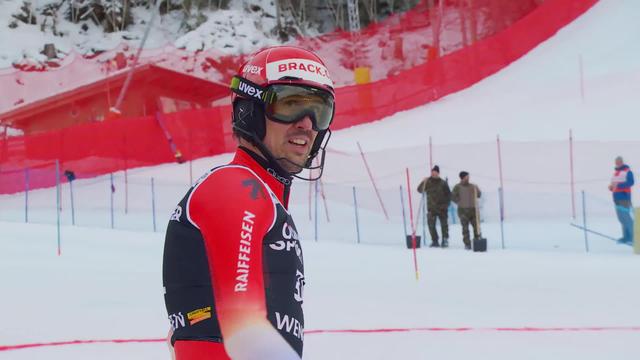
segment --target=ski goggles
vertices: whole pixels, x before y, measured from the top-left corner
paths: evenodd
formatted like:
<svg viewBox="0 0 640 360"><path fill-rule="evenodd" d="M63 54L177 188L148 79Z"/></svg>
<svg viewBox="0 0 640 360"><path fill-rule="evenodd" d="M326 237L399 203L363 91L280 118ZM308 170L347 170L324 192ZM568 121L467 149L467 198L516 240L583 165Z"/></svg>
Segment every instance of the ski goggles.
<svg viewBox="0 0 640 360"><path fill-rule="evenodd" d="M238 94L262 102L265 106L265 114L269 119L280 123L289 124L298 122L308 115L312 121L313 129L317 131L323 131L328 129L333 119L335 112L335 100L332 94L327 91L304 85L282 84L274 84L264 88L256 85L244 79L235 76L231 85L232 90Z"/></svg>

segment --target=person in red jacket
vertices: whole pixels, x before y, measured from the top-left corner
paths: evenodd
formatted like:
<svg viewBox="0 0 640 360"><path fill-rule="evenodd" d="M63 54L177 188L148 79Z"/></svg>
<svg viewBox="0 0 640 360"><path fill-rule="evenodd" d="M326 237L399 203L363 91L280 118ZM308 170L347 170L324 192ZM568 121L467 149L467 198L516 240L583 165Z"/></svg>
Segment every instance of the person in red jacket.
<svg viewBox="0 0 640 360"><path fill-rule="evenodd" d="M305 169L314 169L318 179L322 172L326 144L330 136L329 126L334 117L334 94L333 85L323 61L311 52L296 47L280 46L266 49L253 54L232 80L233 126L239 145L232 163L210 170L190 189L174 211L167 229L163 263L163 283L165 290L165 302L172 328L171 339L176 360L217 359L300 359L303 353L304 321L302 304L305 281L302 251L298 231L288 210L289 191L292 179ZM311 164L317 156L320 164L314 168Z"/></svg>

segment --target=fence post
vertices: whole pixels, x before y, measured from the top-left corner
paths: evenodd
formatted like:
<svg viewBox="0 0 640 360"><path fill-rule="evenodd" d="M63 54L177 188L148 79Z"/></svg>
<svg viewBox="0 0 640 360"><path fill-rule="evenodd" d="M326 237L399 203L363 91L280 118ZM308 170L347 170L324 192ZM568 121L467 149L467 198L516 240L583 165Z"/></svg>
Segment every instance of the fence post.
<svg viewBox="0 0 640 360"><path fill-rule="evenodd" d="M25 223L28 223L28 206L29 190L30 186L29 171L29 167L25 168Z"/></svg>
<svg viewBox="0 0 640 360"><path fill-rule="evenodd" d="M456 224L456 214L453 203L452 205L451 203L448 208L449 218L451 219L451 223L454 224Z"/></svg>
<svg viewBox="0 0 640 360"><path fill-rule="evenodd" d="M406 237L408 236L407 229L406 220L405 207L404 202L403 187L404 186L400 185L400 196L402 212L403 224L404 233L405 237L404 236L403 242L406 241Z"/></svg>
<svg viewBox="0 0 640 360"><path fill-rule="evenodd" d="M315 203L315 213L314 217L315 223L315 240L317 243L318 239L318 180L316 180L314 185L315 187L315 197L314 195Z"/></svg>
<svg viewBox="0 0 640 360"><path fill-rule="evenodd" d="M634 240L633 245L634 253L640 255L640 207L636 208L635 209L634 230Z"/></svg>
<svg viewBox="0 0 640 360"><path fill-rule="evenodd" d="M499 175L500 189L504 189L503 175L502 156L501 147L501 143L499 135L497 135L497 145L498 165ZM504 218L504 208L503 211L503 215L502 215ZM504 197L504 192L503 195Z"/></svg>
<svg viewBox="0 0 640 360"><path fill-rule="evenodd" d="M155 188L154 179L152 176L151 181L151 193L152 211L153 227L153 231L156 232L156 220L155 201Z"/></svg>
<svg viewBox="0 0 640 360"><path fill-rule="evenodd" d="M114 192L115 194L114 178L113 173L110 173L110 213L111 227L113 230L114 226Z"/></svg>
<svg viewBox="0 0 640 360"><path fill-rule="evenodd" d="M427 208L427 201L426 192L422 192L423 200L423 207L422 226L422 244L426 246L426 228Z"/></svg>
<svg viewBox="0 0 640 360"><path fill-rule="evenodd" d="M374 178L372 173L368 165L365 155L359 142L357 142L357 145L364 163L370 179L374 187L374 189L382 209L386 219L389 220L389 217L380 194Z"/></svg>
<svg viewBox="0 0 640 360"><path fill-rule="evenodd" d="M190 187L193 187L193 159L190 159L189 162L189 171L190 183Z"/></svg>
<svg viewBox="0 0 640 360"><path fill-rule="evenodd" d="M411 233L412 239L413 256L415 273L416 280L419 280L419 272L417 259L416 248L417 247L416 240L416 226L414 223L413 216L412 199L411 192L410 175L409 168L406 168L407 189L408 193L409 209L411 225L412 235Z"/></svg>
<svg viewBox="0 0 640 360"><path fill-rule="evenodd" d="M58 159L56 159L55 167L56 185L56 202L57 236L57 255L60 256L61 254L61 245L60 222L60 168L60 164Z"/></svg>
<svg viewBox="0 0 640 360"><path fill-rule="evenodd" d="M355 217L357 234L357 243L360 243L361 241L360 236L359 221L358 210L358 206L356 192L356 187L354 186L352 187L353 191L353 196L355 213Z"/></svg>
<svg viewBox="0 0 640 360"><path fill-rule="evenodd" d="M582 197L583 217L584 238L585 240L585 248L586 252L589 252L588 235L588 231L586 213L586 197L584 189L582 192Z"/></svg>
<svg viewBox="0 0 640 360"><path fill-rule="evenodd" d="M584 104L585 99L584 78L584 72L583 59L582 54L579 54L579 62L580 82L580 87L581 99Z"/></svg>
<svg viewBox="0 0 640 360"><path fill-rule="evenodd" d="M312 202L313 200L312 195L314 183L313 185L312 180L313 172L311 169L309 172L309 179L308 184L309 182L308 201L308 211L309 221L311 221L313 217L312 216Z"/></svg>
<svg viewBox="0 0 640 360"><path fill-rule="evenodd" d="M74 205L73 188L73 180L69 181L70 198L71 204L71 209L72 225L75 226L75 209Z"/></svg>
<svg viewBox="0 0 640 360"><path fill-rule="evenodd" d="M429 172L433 167L433 153L432 138L433 137L429 136Z"/></svg>
<svg viewBox="0 0 640 360"><path fill-rule="evenodd" d="M499 204L500 220L501 240L502 245L502 249L505 249L504 228L504 207L503 196L503 192L502 188L498 188L499 198Z"/></svg>
<svg viewBox="0 0 640 360"><path fill-rule="evenodd" d="M189 169L190 187L193 187L193 161L194 157L193 152L193 132L191 127L188 127L188 143L189 141L188 147L189 155L188 153L189 159Z"/></svg>
<svg viewBox="0 0 640 360"><path fill-rule="evenodd" d="M330 221L329 212L326 198L324 190L324 186L322 180L323 179L320 179L316 180L320 182L320 191L323 202L323 203L325 210L326 217L328 224Z"/></svg>
<svg viewBox="0 0 640 360"><path fill-rule="evenodd" d="M569 131L569 145L570 167L570 181L571 191L572 213L572 217L575 221L576 217L575 194L575 189L574 166L573 142L572 130L571 128Z"/></svg>
<svg viewBox="0 0 640 360"><path fill-rule="evenodd" d="M126 166L124 170L125 186L125 214L128 214L128 199L129 201L128 192L128 172L126 168Z"/></svg>

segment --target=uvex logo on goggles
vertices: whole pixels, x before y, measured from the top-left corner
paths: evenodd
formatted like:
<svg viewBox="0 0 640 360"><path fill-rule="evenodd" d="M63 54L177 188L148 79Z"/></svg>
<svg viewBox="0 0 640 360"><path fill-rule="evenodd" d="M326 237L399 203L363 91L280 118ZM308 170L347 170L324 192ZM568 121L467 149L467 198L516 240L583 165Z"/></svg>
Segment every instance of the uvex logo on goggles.
<svg viewBox="0 0 640 360"><path fill-rule="evenodd" d="M231 89L238 94L243 96L252 97L260 100L264 100L265 89L260 86L238 77L233 77L231 84Z"/></svg>

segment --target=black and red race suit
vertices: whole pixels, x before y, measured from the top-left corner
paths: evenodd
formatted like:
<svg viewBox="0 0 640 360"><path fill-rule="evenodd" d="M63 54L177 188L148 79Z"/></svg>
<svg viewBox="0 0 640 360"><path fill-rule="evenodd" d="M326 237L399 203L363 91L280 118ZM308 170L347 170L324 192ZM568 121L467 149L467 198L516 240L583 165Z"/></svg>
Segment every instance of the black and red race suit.
<svg viewBox="0 0 640 360"><path fill-rule="evenodd" d="M163 280L166 306L173 331L171 339L177 360L210 359L298 359L302 357L304 324L302 302L304 279L303 257L296 227L287 209L289 188L292 179L273 171L264 159L244 148L239 148L231 164L215 168L204 175L185 195L171 217L166 234L163 265Z"/></svg>

